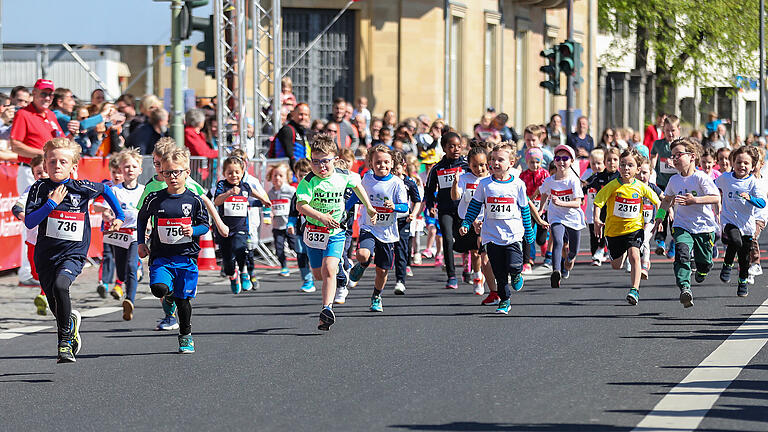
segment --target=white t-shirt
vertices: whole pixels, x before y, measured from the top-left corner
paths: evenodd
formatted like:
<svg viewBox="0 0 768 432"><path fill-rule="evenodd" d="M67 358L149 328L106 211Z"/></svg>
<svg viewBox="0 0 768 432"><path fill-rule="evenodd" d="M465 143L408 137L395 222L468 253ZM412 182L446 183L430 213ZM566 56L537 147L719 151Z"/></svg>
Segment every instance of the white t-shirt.
<svg viewBox="0 0 768 432"><path fill-rule="evenodd" d="M517 177L513 176L507 181L503 182L496 180L492 177L487 177L480 179L473 198L483 204L485 214L481 231L481 244L493 243L502 246L521 241L525 233L520 210L524 206L529 206L524 182Z"/></svg>
<svg viewBox="0 0 768 432"><path fill-rule="evenodd" d="M408 199L406 186L400 178L391 174L381 180L377 180L372 172L368 171L362 178L362 185L366 192L370 200L372 205L378 213L375 226L372 224L367 212L363 212L362 221L360 225L360 231L364 230L369 232L380 241L384 243L393 243L399 241L399 232L397 227L396 216L397 213L384 207L385 201L389 200L396 204L408 204Z"/></svg>
<svg viewBox="0 0 768 432"><path fill-rule="evenodd" d="M727 172L715 180L715 184L722 194L721 223L723 227L729 223L737 227L741 231L742 235L754 235L756 228L755 221L760 209L749 203L738 195L744 192L751 196L766 199L765 191L761 188L757 178L751 175L741 179L735 178L732 172Z"/></svg>
<svg viewBox="0 0 768 432"><path fill-rule="evenodd" d="M597 189L593 188L588 188L586 196L585 219L587 224L592 224L594 221L594 199L597 193ZM592 169L588 167L582 175L580 180L585 181L590 177L593 173Z"/></svg>
<svg viewBox="0 0 768 432"><path fill-rule="evenodd" d="M471 172L464 172L459 178L458 185L459 193L461 197L459 201L458 210L458 214L461 219L465 218L466 213L468 206L472 199L477 188L480 179L479 179ZM482 208L478 218L482 218L483 211Z"/></svg>
<svg viewBox="0 0 768 432"><path fill-rule="evenodd" d="M122 225L122 228L137 228L137 222L138 210L137 206L144 191L145 186L141 184L137 184L136 188L130 189L126 188L123 183L117 184L119 185L112 186L112 190L120 204L125 216L125 219Z"/></svg>
<svg viewBox="0 0 768 432"><path fill-rule="evenodd" d="M711 204L695 204L693 205L675 205L675 209L673 227L680 228L694 234L714 232L718 229ZM664 194L668 196L691 194L698 197L709 195L714 195L719 196L719 192L714 183L707 174L702 171L696 170L692 175L685 177L677 173L671 177L665 190Z"/></svg>
<svg viewBox="0 0 768 432"><path fill-rule="evenodd" d="M547 177L544 181L539 190L542 195L546 194L560 199L566 201L573 201L584 197L579 178L574 174L570 174L564 179L558 180L553 176ZM559 223L569 228L576 230L580 230L586 227L585 217L581 207L575 208L564 207L553 204L552 200L550 197L547 209L548 221L550 224Z"/></svg>

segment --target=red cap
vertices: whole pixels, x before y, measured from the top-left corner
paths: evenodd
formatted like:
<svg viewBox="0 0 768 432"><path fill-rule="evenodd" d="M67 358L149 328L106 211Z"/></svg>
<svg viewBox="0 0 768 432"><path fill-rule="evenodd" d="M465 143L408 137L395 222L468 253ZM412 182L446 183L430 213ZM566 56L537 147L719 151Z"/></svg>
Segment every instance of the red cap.
<svg viewBox="0 0 768 432"><path fill-rule="evenodd" d="M38 79L34 86L35 89L46 90L44 89L49 89L53 91L55 88L52 80L42 79Z"/></svg>

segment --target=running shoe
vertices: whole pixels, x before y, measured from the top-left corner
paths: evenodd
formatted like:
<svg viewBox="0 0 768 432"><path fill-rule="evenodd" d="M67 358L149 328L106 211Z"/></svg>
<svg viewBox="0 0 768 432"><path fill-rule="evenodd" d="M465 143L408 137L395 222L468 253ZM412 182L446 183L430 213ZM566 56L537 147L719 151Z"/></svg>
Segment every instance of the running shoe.
<svg viewBox="0 0 768 432"><path fill-rule="evenodd" d="M685 287L681 289L680 298L679 297L680 302L685 308L689 308L693 306L693 297L691 289L689 287Z"/></svg>
<svg viewBox="0 0 768 432"><path fill-rule="evenodd" d="M703 283L709 273L705 272L696 271L694 277L695 281L700 284L701 283Z"/></svg>
<svg viewBox="0 0 768 432"><path fill-rule="evenodd" d="M139 259L139 264L137 270L137 282L140 283L142 282L144 275L144 271L143 266L140 260Z"/></svg>
<svg viewBox="0 0 768 432"><path fill-rule="evenodd" d="M48 304L46 296L41 294L39 294L35 297L34 302L35 307L36 306L37 310L37 314L43 316L47 315Z"/></svg>
<svg viewBox="0 0 768 432"><path fill-rule="evenodd" d="M69 342L61 341L58 346L57 363L72 363L76 362L75 355L74 355L72 347Z"/></svg>
<svg viewBox="0 0 768 432"><path fill-rule="evenodd" d="M764 274L760 263L754 263L750 265L749 270L749 274L755 276Z"/></svg>
<svg viewBox="0 0 768 432"><path fill-rule="evenodd" d="M532 273L532 269L530 264L526 263L527 264L523 264L522 270L522 274L530 274Z"/></svg>
<svg viewBox="0 0 768 432"><path fill-rule="evenodd" d="M752 285L756 282L754 280L755 276L751 275L749 275L746 279L747 283L751 285Z"/></svg>
<svg viewBox="0 0 768 432"><path fill-rule="evenodd" d="M168 315L161 319L154 330L161 331L167 331L179 329L179 325L176 319L173 315Z"/></svg>
<svg viewBox="0 0 768 432"><path fill-rule="evenodd" d="M748 296L748 283L746 279L739 279L738 283L737 294L740 297L744 297Z"/></svg>
<svg viewBox="0 0 768 432"><path fill-rule="evenodd" d="M250 276L246 273L241 271L240 276L240 284L243 292L244 291L250 291L253 287L252 282L251 284Z"/></svg>
<svg viewBox="0 0 768 432"><path fill-rule="evenodd" d="M99 296L103 299L107 298L108 286L102 282L100 282L97 287L97 292Z"/></svg>
<svg viewBox="0 0 768 432"><path fill-rule="evenodd" d="M123 320L128 321L132 320L133 316L134 309L134 305L132 301L126 298L127 299L124 299L122 303L123 311Z"/></svg>
<svg viewBox="0 0 768 432"><path fill-rule="evenodd" d="M719 247L718 249L717 245L713 245L712 254L712 258L713 260L719 257Z"/></svg>
<svg viewBox="0 0 768 432"><path fill-rule="evenodd" d="M663 240L657 240L656 243L655 255L663 256L665 253L666 248L665 241Z"/></svg>
<svg viewBox="0 0 768 432"><path fill-rule="evenodd" d="M490 291L487 297L483 300L482 299L481 305L495 305L499 304L500 300L500 296L499 298L497 291Z"/></svg>
<svg viewBox="0 0 768 432"><path fill-rule="evenodd" d="M551 283L551 288L559 288L560 286L561 275L560 271L553 271L550 277Z"/></svg>
<svg viewBox="0 0 768 432"><path fill-rule="evenodd" d="M649 274L649 266L645 265L642 265L641 268L641 279L644 280L648 280Z"/></svg>
<svg viewBox="0 0 768 432"><path fill-rule="evenodd" d="M471 273L468 271L463 271L462 274L462 279L465 284L470 284L471 282Z"/></svg>
<svg viewBox="0 0 768 432"><path fill-rule="evenodd" d="M426 259L429 259L434 257L434 251L433 253L432 249L425 249L425 250L421 252L421 256Z"/></svg>
<svg viewBox="0 0 768 432"><path fill-rule="evenodd" d="M637 305L637 304L639 300L639 293L637 289L633 288L631 288L628 293L626 297L627 302L631 305Z"/></svg>
<svg viewBox="0 0 768 432"><path fill-rule="evenodd" d="M285 277L289 277L290 275L291 274L289 269L285 267L283 267L280 271L280 276Z"/></svg>
<svg viewBox="0 0 768 432"><path fill-rule="evenodd" d="M495 313L500 314L508 314L511 309L510 301L508 298L507 300L501 301L500 302L495 312Z"/></svg>
<svg viewBox="0 0 768 432"><path fill-rule="evenodd" d="M336 291L336 294L334 298L334 303L337 304L344 304L349 293L348 289L345 287L338 287Z"/></svg>
<svg viewBox="0 0 768 432"><path fill-rule="evenodd" d="M19 282L18 286L23 287L39 287L41 283L33 278L30 278Z"/></svg>
<svg viewBox="0 0 768 432"><path fill-rule="evenodd" d="M543 262L542 267L546 269L551 269L552 267L552 258L550 257L546 257Z"/></svg>
<svg viewBox="0 0 768 432"><path fill-rule="evenodd" d="M350 282L357 282L361 279L366 268L367 267L363 267L360 263L356 263L352 268L349 273L349 276Z"/></svg>
<svg viewBox="0 0 768 432"><path fill-rule="evenodd" d="M670 244L669 248L667 251L667 252L666 256L671 259L674 259L675 255L675 243L673 240Z"/></svg>
<svg viewBox="0 0 768 432"><path fill-rule="evenodd" d="M319 315L319 319L318 330L324 331L328 331L335 322L335 315L333 311L330 306L325 306L321 311Z"/></svg>
<svg viewBox="0 0 768 432"><path fill-rule="evenodd" d="M375 297L371 299L371 304L369 310L373 312L383 312L383 308L382 301L380 296Z"/></svg>
<svg viewBox="0 0 768 432"><path fill-rule="evenodd" d="M524 284L524 278L521 274L517 274L513 280L512 283L512 289L515 291L519 291L523 288Z"/></svg>
<svg viewBox="0 0 768 432"><path fill-rule="evenodd" d="M561 275L562 279L568 279L570 276L570 270L566 270L564 267L561 272Z"/></svg>
<svg viewBox="0 0 768 432"><path fill-rule="evenodd" d="M120 300L123 296L123 291L122 286L120 283L116 283L110 293L115 300Z"/></svg>
<svg viewBox="0 0 768 432"><path fill-rule="evenodd" d="M300 291L304 293L312 293L316 292L316 289L313 280L307 280L300 286Z"/></svg>
<svg viewBox="0 0 768 432"><path fill-rule="evenodd" d="M241 287L238 279L236 277L230 279L230 284L231 290L233 294L239 294L241 291Z"/></svg>
<svg viewBox="0 0 768 432"><path fill-rule="evenodd" d="M441 266L439 267L444 267L444 259L442 254L440 255L435 256L435 260L434 265L436 267Z"/></svg>
<svg viewBox="0 0 768 432"><path fill-rule="evenodd" d="M484 289L484 283L481 278L481 280L473 285L473 290L474 294L479 296L484 294L485 290Z"/></svg>
<svg viewBox="0 0 768 432"><path fill-rule="evenodd" d="M447 289L458 289L458 281L456 277L449 277L447 281L445 287Z"/></svg>
<svg viewBox="0 0 768 432"><path fill-rule="evenodd" d="M182 354L190 354L195 352L195 346L193 338L191 334L187 335L178 335L179 347L178 352Z"/></svg>
<svg viewBox="0 0 768 432"><path fill-rule="evenodd" d="M723 265L720 272L720 280L724 283L729 283L731 278L731 271L733 267L732 263L731 265L730 265L723 263Z"/></svg>
<svg viewBox="0 0 768 432"><path fill-rule="evenodd" d="M413 272L411 266L406 266L406 276L411 277L413 277Z"/></svg>
<svg viewBox="0 0 768 432"><path fill-rule="evenodd" d="M422 255L418 253L417 253L412 256L412 263L415 265L421 265L422 263Z"/></svg>
<svg viewBox="0 0 768 432"><path fill-rule="evenodd" d="M602 265L602 260L598 260L594 259L592 261L592 266L599 267Z"/></svg>
<svg viewBox="0 0 768 432"><path fill-rule="evenodd" d="M81 321L81 314L76 310L71 310L71 317L70 321L71 325L71 346L74 354L79 354L82 348L83 344L79 332Z"/></svg>
<svg viewBox="0 0 768 432"><path fill-rule="evenodd" d="M394 294L397 295L404 295L406 291L406 287L404 283L399 281L395 284L394 290Z"/></svg>

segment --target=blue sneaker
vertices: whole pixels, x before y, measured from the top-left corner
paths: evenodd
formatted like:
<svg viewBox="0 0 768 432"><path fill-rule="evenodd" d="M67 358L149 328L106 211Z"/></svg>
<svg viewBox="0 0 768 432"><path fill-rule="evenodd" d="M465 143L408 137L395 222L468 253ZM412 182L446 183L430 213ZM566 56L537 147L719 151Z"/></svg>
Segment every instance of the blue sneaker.
<svg viewBox="0 0 768 432"><path fill-rule="evenodd" d="M289 277L290 275L290 271L288 268L284 267L280 270L280 276L285 277Z"/></svg>
<svg viewBox="0 0 768 432"><path fill-rule="evenodd" d="M241 292L241 288L239 280L236 278L232 278L234 279L230 279L230 284L232 293L234 294L238 294Z"/></svg>
<svg viewBox="0 0 768 432"><path fill-rule="evenodd" d="M666 248L664 240L657 240L656 243L655 255L663 256L665 253Z"/></svg>
<svg viewBox="0 0 768 432"><path fill-rule="evenodd" d="M326 306L320 311L319 319L318 330L324 331L328 331L335 322L335 314L330 306Z"/></svg>
<svg viewBox="0 0 768 432"><path fill-rule="evenodd" d="M240 273L240 281L242 289L242 291L248 291L252 289L253 285L251 281L250 277L247 273L243 272L244 273Z"/></svg>
<svg viewBox="0 0 768 432"><path fill-rule="evenodd" d="M630 289L626 297L627 302L631 305L637 305L637 304L639 300L639 293L637 289L633 288L631 289Z"/></svg>
<svg viewBox="0 0 768 432"><path fill-rule="evenodd" d="M304 281L300 288L300 291L304 293L314 293L316 290L313 279L309 279Z"/></svg>
<svg viewBox="0 0 768 432"><path fill-rule="evenodd" d="M733 267L733 264L729 265L728 265L724 263L721 269L720 276L720 280L724 283L729 283L731 278L731 271Z"/></svg>
<svg viewBox="0 0 768 432"><path fill-rule="evenodd" d="M570 271L565 269L563 266L561 273L562 280L563 279L568 279L570 275Z"/></svg>
<svg viewBox="0 0 768 432"><path fill-rule="evenodd" d="M552 258L549 256L546 256L542 265L543 268L550 269L552 268Z"/></svg>
<svg viewBox="0 0 768 432"><path fill-rule="evenodd" d="M508 299L500 302L499 305L496 310L495 313L500 314L508 314L511 309L510 300Z"/></svg>
<svg viewBox="0 0 768 432"><path fill-rule="evenodd" d="M380 296L378 296L371 299L370 311L375 312L383 312L383 308L382 301Z"/></svg>
<svg viewBox="0 0 768 432"><path fill-rule="evenodd" d="M458 281L456 277L452 277L447 280L445 288L448 289L458 289Z"/></svg>
<svg viewBox="0 0 768 432"><path fill-rule="evenodd" d="M740 297L744 297L748 296L748 283L746 279L741 279L741 277L738 281L737 295Z"/></svg>
<svg viewBox="0 0 768 432"><path fill-rule="evenodd" d="M675 255L675 242L673 241L671 242L670 243L669 249L667 252L667 257L671 259L674 259Z"/></svg>
<svg viewBox="0 0 768 432"><path fill-rule="evenodd" d="M349 277L350 281L355 282L357 282L361 279L366 267L363 267L360 263L356 263L352 268L349 273Z"/></svg>
<svg viewBox="0 0 768 432"><path fill-rule="evenodd" d="M193 338L191 334L189 335L178 335L179 347L178 352L184 354L189 354L195 352L195 347Z"/></svg>
<svg viewBox="0 0 768 432"><path fill-rule="evenodd" d="M167 315L158 323L155 330L160 331L167 331L179 329L179 325L176 318L172 315Z"/></svg>
<svg viewBox="0 0 768 432"><path fill-rule="evenodd" d="M517 274L513 280L512 285L512 289L515 291L519 291L523 288L524 284L524 278L521 274Z"/></svg>

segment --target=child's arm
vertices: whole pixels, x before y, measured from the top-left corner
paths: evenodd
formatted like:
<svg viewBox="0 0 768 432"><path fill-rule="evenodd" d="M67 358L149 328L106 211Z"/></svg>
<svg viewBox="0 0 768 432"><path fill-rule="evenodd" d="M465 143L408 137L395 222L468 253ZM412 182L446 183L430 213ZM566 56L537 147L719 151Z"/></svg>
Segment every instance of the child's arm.
<svg viewBox="0 0 768 432"><path fill-rule="evenodd" d="M261 201L264 207L271 207L272 205L271 201L267 195L267 194L261 191L257 191L256 189L252 188L251 189L251 196Z"/></svg>
<svg viewBox="0 0 768 432"><path fill-rule="evenodd" d="M146 243L147 224L150 216L149 212L145 208L144 206L141 206L138 213L137 218L137 237L138 247L137 251L140 258L144 258L149 255L149 249Z"/></svg>
<svg viewBox="0 0 768 432"><path fill-rule="evenodd" d="M341 225L332 217L332 213L328 213L328 214L320 212L314 209L307 203L303 201L298 202L296 207L299 212L307 217L312 218L317 220L325 226L329 228L337 228Z"/></svg>
<svg viewBox="0 0 768 432"><path fill-rule="evenodd" d="M540 193L541 197L539 211L539 213L543 213L545 211L545 207L547 203L549 197L549 193Z"/></svg>
<svg viewBox="0 0 768 432"><path fill-rule="evenodd" d="M533 202L529 198L528 205L529 210L531 216L536 223L540 226L545 229L549 228L548 222L544 221L541 217L538 210Z"/></svg>
<svg viewBox="0 0 768 432"><path fill-rule="evenodd" d="M199 195L205 206L208 212L212 217L217 230L222 237L228 237L229 232L229 228L223 221L216 208L214 204L207 196L203 195Z"/></svg>
<svg viewBox="0 0 768 432"><path fill-rule="evenodd" d="M570 208L577 208L581 207L582 199L583 198L576 198L572 201L565 201L553 196L552 199L553 204L561 207Z"/></svg>
<svg viewBox="0 0 768 432"><path fill-rule="evenodd" d="M115 231L119 230L121 226L125 219L125 215L122 209L120 202L114 194L111 187L104 185L104 191L101 195L105 200L114 213L115 217L111 222L110 226L108 231Z"/></svg>
<svg viewBox="0 0 768 432"><path fill-rule="evenodd" d="M459 187L458 188L459 179L460 175L456 175L455 174L453 183L451 189L451 199L453 200L457 200L461 198L461 191Z"/></svg>
<svg viewBox="0 0 768 432"><path fill-rule="evenodd" d="M240 187L235 186L227 191L223 191L223 187L221 185L217 185L217 187L213 202L216 207L223 205L226 199L234 195L238 195L240 192Z"/></svg>
<svg viewBox="0 0 768 432"><path fill-rule="evenodd" d="M361 183L353 187L353 190L360 200L365 207L369 217L371 220L372 224L375 224L375 220L377 213L373 207Z"/></svg>

